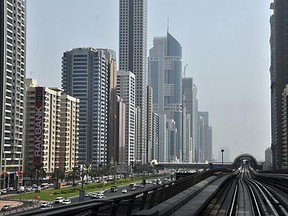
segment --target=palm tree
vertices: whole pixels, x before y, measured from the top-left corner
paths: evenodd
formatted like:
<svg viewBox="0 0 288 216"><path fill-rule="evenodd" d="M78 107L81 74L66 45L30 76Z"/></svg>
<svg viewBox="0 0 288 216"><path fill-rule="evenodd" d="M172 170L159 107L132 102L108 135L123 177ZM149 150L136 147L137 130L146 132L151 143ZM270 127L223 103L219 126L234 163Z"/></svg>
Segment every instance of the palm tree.
<svg viewBox="0 0 288 216"><path fill-rule="evenodd" d="M91 176L92 172L92 168L91 164L85 164L87 163L83 164L82 168L81 169L81 177L82 187L83 189L84 179L85 174L86 176L88 181L88 176Z"/></svg>
<svg viewBox="0 0 288 216"><path fill-rule="evenodd" d="M52 174L52 178L54 181L56 177L56 187L58 190L59 186L59 179L62 181L65 177L65 173L64 171L59 169L60 168L56 168Z"/></svg>
<svg viewBox="0 0 288 216"><path fill-rule="evenodd" d="M79 167L75 167L71 169L73 170L69 172L67 177L69 178L67 179L72 179L72 185L75 186L75 182L77 178L78 180L80 177L80 172L78 168Z"/></svg>
<svg viewBox="0 0 288 216"><path fill-rule="evenodd" d="M29 172L30 177L34 179L36 178L37 182L37 186L39 186L39 178L43 178L46 177L46 172L44 168L44 164L42 163L37 163L33 164L33 165Z"/></svg>

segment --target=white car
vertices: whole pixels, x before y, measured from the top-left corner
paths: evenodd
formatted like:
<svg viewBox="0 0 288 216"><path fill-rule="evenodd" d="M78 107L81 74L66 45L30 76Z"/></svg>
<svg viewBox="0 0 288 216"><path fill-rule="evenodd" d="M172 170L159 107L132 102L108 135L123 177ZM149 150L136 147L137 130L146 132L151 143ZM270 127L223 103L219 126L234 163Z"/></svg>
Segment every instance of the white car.
<svg viewBox="0 0 288 216"><path fill-rule="evenodd" d="M100 199L104 198L104 194L102 193L95 193L97 194L93 194L91 197L91 198Z"/></svg>
<svg viewBox="0 0 288 216"><path fill-rule="evenodd" d="M89 197L93 194L90 192L88 193L87 194L86 192L85 197Z"/></svg>
<svg viewBox="0 0 288 216"><path fill-rule="evenodd" d="M71 200L69 199L64 199L62 203L62 205L66 205L71 204Z"/></svg>
<svg viewBox="0 0 288 216"><path fill-rule="evenodd" d="M125 193L129 192L126 190L128 189L124 189L120 192Z"/></svg>
<svg viewBox="0 0 288 216"><path fill-rule="evenodd" d="M62 197L57 197L54 202L56 204L61 204L64 200L64 198Z"/></svg>
<svg viewBox="0 0 288 216"><path fill-rule="evenodd" d="M43 209L47 209L54 208L54 206L50 204L46 205L48 206L42 207L42 206L39 208Z"/></svg>
<svg viewBox="0 0 288 216"><path fill-rule="evenodd" d="M43 208L47 207L49 204L48 202L41 202L41 203L40 207Z"/></svg>
<svg viewBox="0 0 288 216"><path fill-rule="evenodd" d="M6 194L7 193L7 189L4 189L0 191L0 194Z"/></svg>

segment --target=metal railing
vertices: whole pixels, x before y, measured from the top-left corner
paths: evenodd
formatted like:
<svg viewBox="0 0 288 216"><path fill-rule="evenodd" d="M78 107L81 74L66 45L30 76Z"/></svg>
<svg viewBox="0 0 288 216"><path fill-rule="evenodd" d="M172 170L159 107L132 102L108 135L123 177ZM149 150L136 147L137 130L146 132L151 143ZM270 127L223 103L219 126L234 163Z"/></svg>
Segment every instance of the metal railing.
<svg viewBox="0 0 288 216"><path fill-rule="evenodd" d="M163 184L150 187L148 189L137 192L137 191L132 194L123 195L123 196L106 200L89 200L77 203L73 203L69 205L65 206L61 206L50 209L40 210L42 209L36 209L32 211L23 212L14 214L12 215L19 216L31 216L35 215L48 216L54 215L52 216L74 216L79 215L84 216L93 215L124 215L128 216L135 212L145 209L149 209L159 204L203 180L213 175L217 175L218 174L222 175L222 171L217 170L210 170L204 172L198 173L194 175L180 180L169 182Z"/></svg>

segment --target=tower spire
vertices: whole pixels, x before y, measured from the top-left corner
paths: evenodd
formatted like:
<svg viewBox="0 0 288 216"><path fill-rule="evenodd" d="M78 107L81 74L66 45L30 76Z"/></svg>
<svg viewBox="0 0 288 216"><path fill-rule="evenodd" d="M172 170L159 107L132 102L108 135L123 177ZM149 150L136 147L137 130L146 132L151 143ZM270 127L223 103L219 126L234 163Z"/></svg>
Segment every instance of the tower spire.
<svg viewBox="0 0 288 216"><path fill-rule="evenodd" d="M169 31L169 15L167 18L167 34Z"/></svg>

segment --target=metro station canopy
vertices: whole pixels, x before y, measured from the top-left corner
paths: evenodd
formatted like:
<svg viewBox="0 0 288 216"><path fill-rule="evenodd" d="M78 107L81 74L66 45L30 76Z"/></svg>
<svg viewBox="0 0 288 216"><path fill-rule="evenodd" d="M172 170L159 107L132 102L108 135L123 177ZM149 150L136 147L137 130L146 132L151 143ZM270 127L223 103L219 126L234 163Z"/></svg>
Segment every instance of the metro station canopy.
<svg viewBox="0 0 288 216"><path fill-rule="evenodd" d="M258 168L258 164L256 159L255 158L255 157L250 154L245 153L243 154L242 154L238 156L234 159L233 167L236 168L240 167L243 163L243 161L247 161L251 166L252 167L256 169Z"/></svg>

